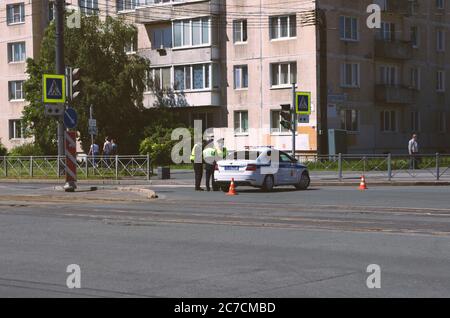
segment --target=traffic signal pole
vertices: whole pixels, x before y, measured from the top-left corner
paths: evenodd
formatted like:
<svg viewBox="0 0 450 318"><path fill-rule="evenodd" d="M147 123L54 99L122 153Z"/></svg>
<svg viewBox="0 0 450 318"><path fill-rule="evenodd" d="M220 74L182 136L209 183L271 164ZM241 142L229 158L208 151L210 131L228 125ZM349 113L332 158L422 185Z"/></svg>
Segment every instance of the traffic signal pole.
<svg viewBox="0 0 450 318"><path fill-rule="evenodd" d="M291 109L292 125L291 124L292 130L292 155L295 159L296 147L296 142L297 122L296 103L296 84L292 82L292 105Z"/></svg>
<svg viewBox="0 0 450 318"><path fill-rule="evenodd" d="M64 55L64 14L65 0L55 0L55 26L56 30L55 35L56 60L55 62L56 74L63 75L65 74ZM64 135L65 131L63 121L63 114L57 118L58 124L57 134L58 146L58 156L65 156L65 148Z"/></svg>

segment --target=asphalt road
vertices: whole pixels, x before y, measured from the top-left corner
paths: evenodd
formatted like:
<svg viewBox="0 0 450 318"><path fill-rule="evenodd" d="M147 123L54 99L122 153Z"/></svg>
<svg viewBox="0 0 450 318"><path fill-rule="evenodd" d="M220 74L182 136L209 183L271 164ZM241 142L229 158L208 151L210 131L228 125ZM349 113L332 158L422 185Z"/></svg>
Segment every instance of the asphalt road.
<svg viewBox="0 0 450 318"><path fill-rule="evenodd" d="M327 187L301 191L285 188L272 193L264 193L257 190L241 188L237 197L228 197L221 193L198 193L187 187L163 186L155 188L160 198L149 201L135 194L104 190L96 192L71 194L55 193L49 184L0 184L0 297L38 297L290 297L450 297L450 187L374 187L363 193L352 187ZM66 266L77 263L81 269L81 289L66 288ZM381 289L370 289L366 287L367 267L370 263L381 266Z"/></svg>

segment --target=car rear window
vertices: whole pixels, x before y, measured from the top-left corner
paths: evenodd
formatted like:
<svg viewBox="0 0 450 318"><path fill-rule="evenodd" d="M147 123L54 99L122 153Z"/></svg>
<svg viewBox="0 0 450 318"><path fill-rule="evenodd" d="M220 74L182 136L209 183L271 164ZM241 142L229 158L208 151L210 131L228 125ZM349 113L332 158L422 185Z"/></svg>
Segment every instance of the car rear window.
<svg viewBox="0 0 450 318"><path fill-rule="evenodd" d="M230 154L227 158L227 159L234 160L256 160L261 154L261 152L255 151L238 151Z"/></svg>

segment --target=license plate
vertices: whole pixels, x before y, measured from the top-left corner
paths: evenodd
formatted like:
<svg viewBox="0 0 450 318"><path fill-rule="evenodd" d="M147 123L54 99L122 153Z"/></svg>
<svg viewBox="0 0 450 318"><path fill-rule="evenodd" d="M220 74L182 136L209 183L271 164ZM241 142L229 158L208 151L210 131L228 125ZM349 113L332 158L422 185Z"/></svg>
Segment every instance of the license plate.
<svg viewBox="0 0 450 318"><path fill-rule="evenodd" d="M225 169L227 171L238 171L239 169L239 167L237 166L226 166Z"/></svg>

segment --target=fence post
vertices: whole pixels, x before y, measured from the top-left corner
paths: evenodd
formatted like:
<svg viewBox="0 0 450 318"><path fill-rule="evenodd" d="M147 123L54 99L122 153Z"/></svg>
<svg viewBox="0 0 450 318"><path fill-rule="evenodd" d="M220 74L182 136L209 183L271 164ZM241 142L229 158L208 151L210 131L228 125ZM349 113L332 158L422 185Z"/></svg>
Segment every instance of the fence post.
<svg viewBox="0 0 450 318"><path fill-rule="evenodd" d="M60 164L60 157L61 156L57 155L57 175L59 179L61 177Z"/></svg>
<svg viewBox="0 0 450 318"><path fill-rule="evenodd" d="M440 179L440 154L438 153L436 153L436 178L438 182Z"/></svg>
<svg viewBox="0 0 450 318"><path fill-rule="evenodd" d="M86 179L88 179L89 173L89 155L86 156L85 164L86 162L85 171Z"/></svg>
<svg viewBox="0 0 450 318"><path fill-rule="evenodd" d="M118 180L119 176L118 164L119 158L118 160L118 155L116 155L115 158L115 175L116 181Z"/></svg>
<svg viewBox="0 0 450 318"><path fill-rule="evenodd" d="M388 181L391 181L392 179L392 157L391 153L388 153L387 163L388 173Z"/></svg>
<svg viewBox="0 0 450 318"><path fill-rule="evenodd" d="M338 156L338 176L340 183L342 180L343 175L342 168L342 153L339 153Z"/></svg>
<svg viewBox="0 0 450 318"><path fill-rule="evenodd" d="M4 161L3 159L4 165L4 171L5 177L8 177L8 170L7 157L5 156L3 157Z"/></svg>
<svg viewBox="0 0 450 318"><path fill-rule="evenodd" d="M149 182L150 178L150 156L147 152L147 179Z"/></svg>
<svg viewBox="0 0 450 318"><path fill-rule="evenodd" d="M30 161L29 168L30 166L29 173L31 178L35 177L34 176L33 165L33 156L30 156Z"/></svg>

